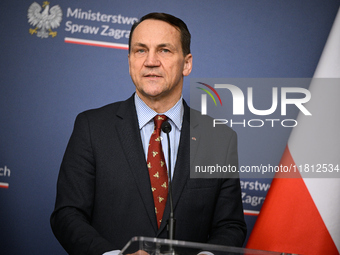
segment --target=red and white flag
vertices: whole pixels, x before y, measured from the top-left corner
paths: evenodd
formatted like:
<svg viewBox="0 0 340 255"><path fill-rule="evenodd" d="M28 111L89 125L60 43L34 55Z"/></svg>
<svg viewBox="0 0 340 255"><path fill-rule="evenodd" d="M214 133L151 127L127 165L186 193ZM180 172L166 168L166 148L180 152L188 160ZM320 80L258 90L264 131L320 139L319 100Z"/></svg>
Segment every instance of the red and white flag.
<svg viewBox="0 0 340 255"><path fill-rule="evenodd" d="M340 253L340 178L303 178L307 176L303 171L295 173L297 178L274 178L266 198L247 244L247 248L299 254L324 254L331 255ZM317 166L325 167L324 170L330 171L330 165L340 168L340 86L338 82L323 87L312 82L309 89L313 98L304 106L312 113L312 117L300 113L297 119L298 125L294 127L283 155L280 164L288 166L292 165L300 168L307 167L316 170ZM313 78L340 78L340 8L337 15Z"/></svg>

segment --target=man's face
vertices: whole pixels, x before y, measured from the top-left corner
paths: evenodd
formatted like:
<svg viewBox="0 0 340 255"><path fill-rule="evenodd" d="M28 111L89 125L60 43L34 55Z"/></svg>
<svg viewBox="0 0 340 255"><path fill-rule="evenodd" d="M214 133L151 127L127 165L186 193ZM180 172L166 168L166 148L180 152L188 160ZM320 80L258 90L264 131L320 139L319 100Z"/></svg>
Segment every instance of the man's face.
<svg viewBox="0 0 340 255"><path fill-rule="evenodd" d="M192 64L192 57L190 53L184 58L180 38L180 32L174 27L163 21L149 19L142 22L137 26L133 33L131 40L131 48L129 54L129 71L132 79L136 87L136 92L141 99L145 101L156 100L161 100L165 102L177 102L181 96L183 83L183 76L190 75Z"/></svg>

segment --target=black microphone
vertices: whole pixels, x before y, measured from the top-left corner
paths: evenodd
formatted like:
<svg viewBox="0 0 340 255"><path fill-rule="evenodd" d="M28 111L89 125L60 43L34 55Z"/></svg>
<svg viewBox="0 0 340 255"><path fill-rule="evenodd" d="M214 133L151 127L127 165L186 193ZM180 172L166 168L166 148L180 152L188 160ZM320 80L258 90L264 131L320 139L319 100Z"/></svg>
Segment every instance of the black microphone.
<svg viewBox="0 0 340 255"><path fill-rule="evenodd" d="M167 121L164 121L161 126L162 131L167 134L169 134L171 132L172 128L171 124Z"/></svg>
<svg viewBox="0 0 340 255"><path fill-rule="evenodd" d="M174 218L173 200L172 195L172 191L171 172L171 150L169 134L170 133L172 128L170 123L168 121L164 121L161 126L162 131L167 134L168 146L168 185L169 191L168 189L169 194L170 206L170 214L168 222L167 220L168 226L168 239L172 240L174 239L175 227L176 220Z"/></svg>

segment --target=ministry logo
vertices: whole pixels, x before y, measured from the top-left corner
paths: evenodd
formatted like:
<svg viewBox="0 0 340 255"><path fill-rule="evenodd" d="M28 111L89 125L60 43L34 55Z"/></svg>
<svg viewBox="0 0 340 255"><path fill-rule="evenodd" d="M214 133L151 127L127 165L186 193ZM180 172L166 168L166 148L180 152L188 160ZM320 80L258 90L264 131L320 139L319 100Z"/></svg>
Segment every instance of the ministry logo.
<svg viewBox="0 0 340 255"><path fill-rule="evenodd" d="M44 1L41 7L37 2L32 3L29 8L27 16L29 24L35 27L34 29L30 28L28 32L32 35L36 34L39 38L47 38L50 36L55 37L57 34L57 32L51 30L59 27L62 20L62 11L58 4L50 8L50 2Z"/></svg>

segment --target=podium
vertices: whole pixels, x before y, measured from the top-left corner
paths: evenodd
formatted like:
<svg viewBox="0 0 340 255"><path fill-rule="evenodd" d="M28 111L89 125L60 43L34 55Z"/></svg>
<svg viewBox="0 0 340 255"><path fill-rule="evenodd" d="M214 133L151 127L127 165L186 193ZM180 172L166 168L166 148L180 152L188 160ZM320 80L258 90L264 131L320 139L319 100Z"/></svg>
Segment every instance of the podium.
<svg viewBox="0 0 340 255"><path fill-rule="evenodd" d="M125 246L122 250L120 254L131 254L136 252L141 249L151 255L196 255L200 253L209 252L215 255L281 255L288 255L288 253L273 252L233 247L228 246L218 245L203 243L199 243L186 241L172 240L147 237L133 237Z"/></svg>

